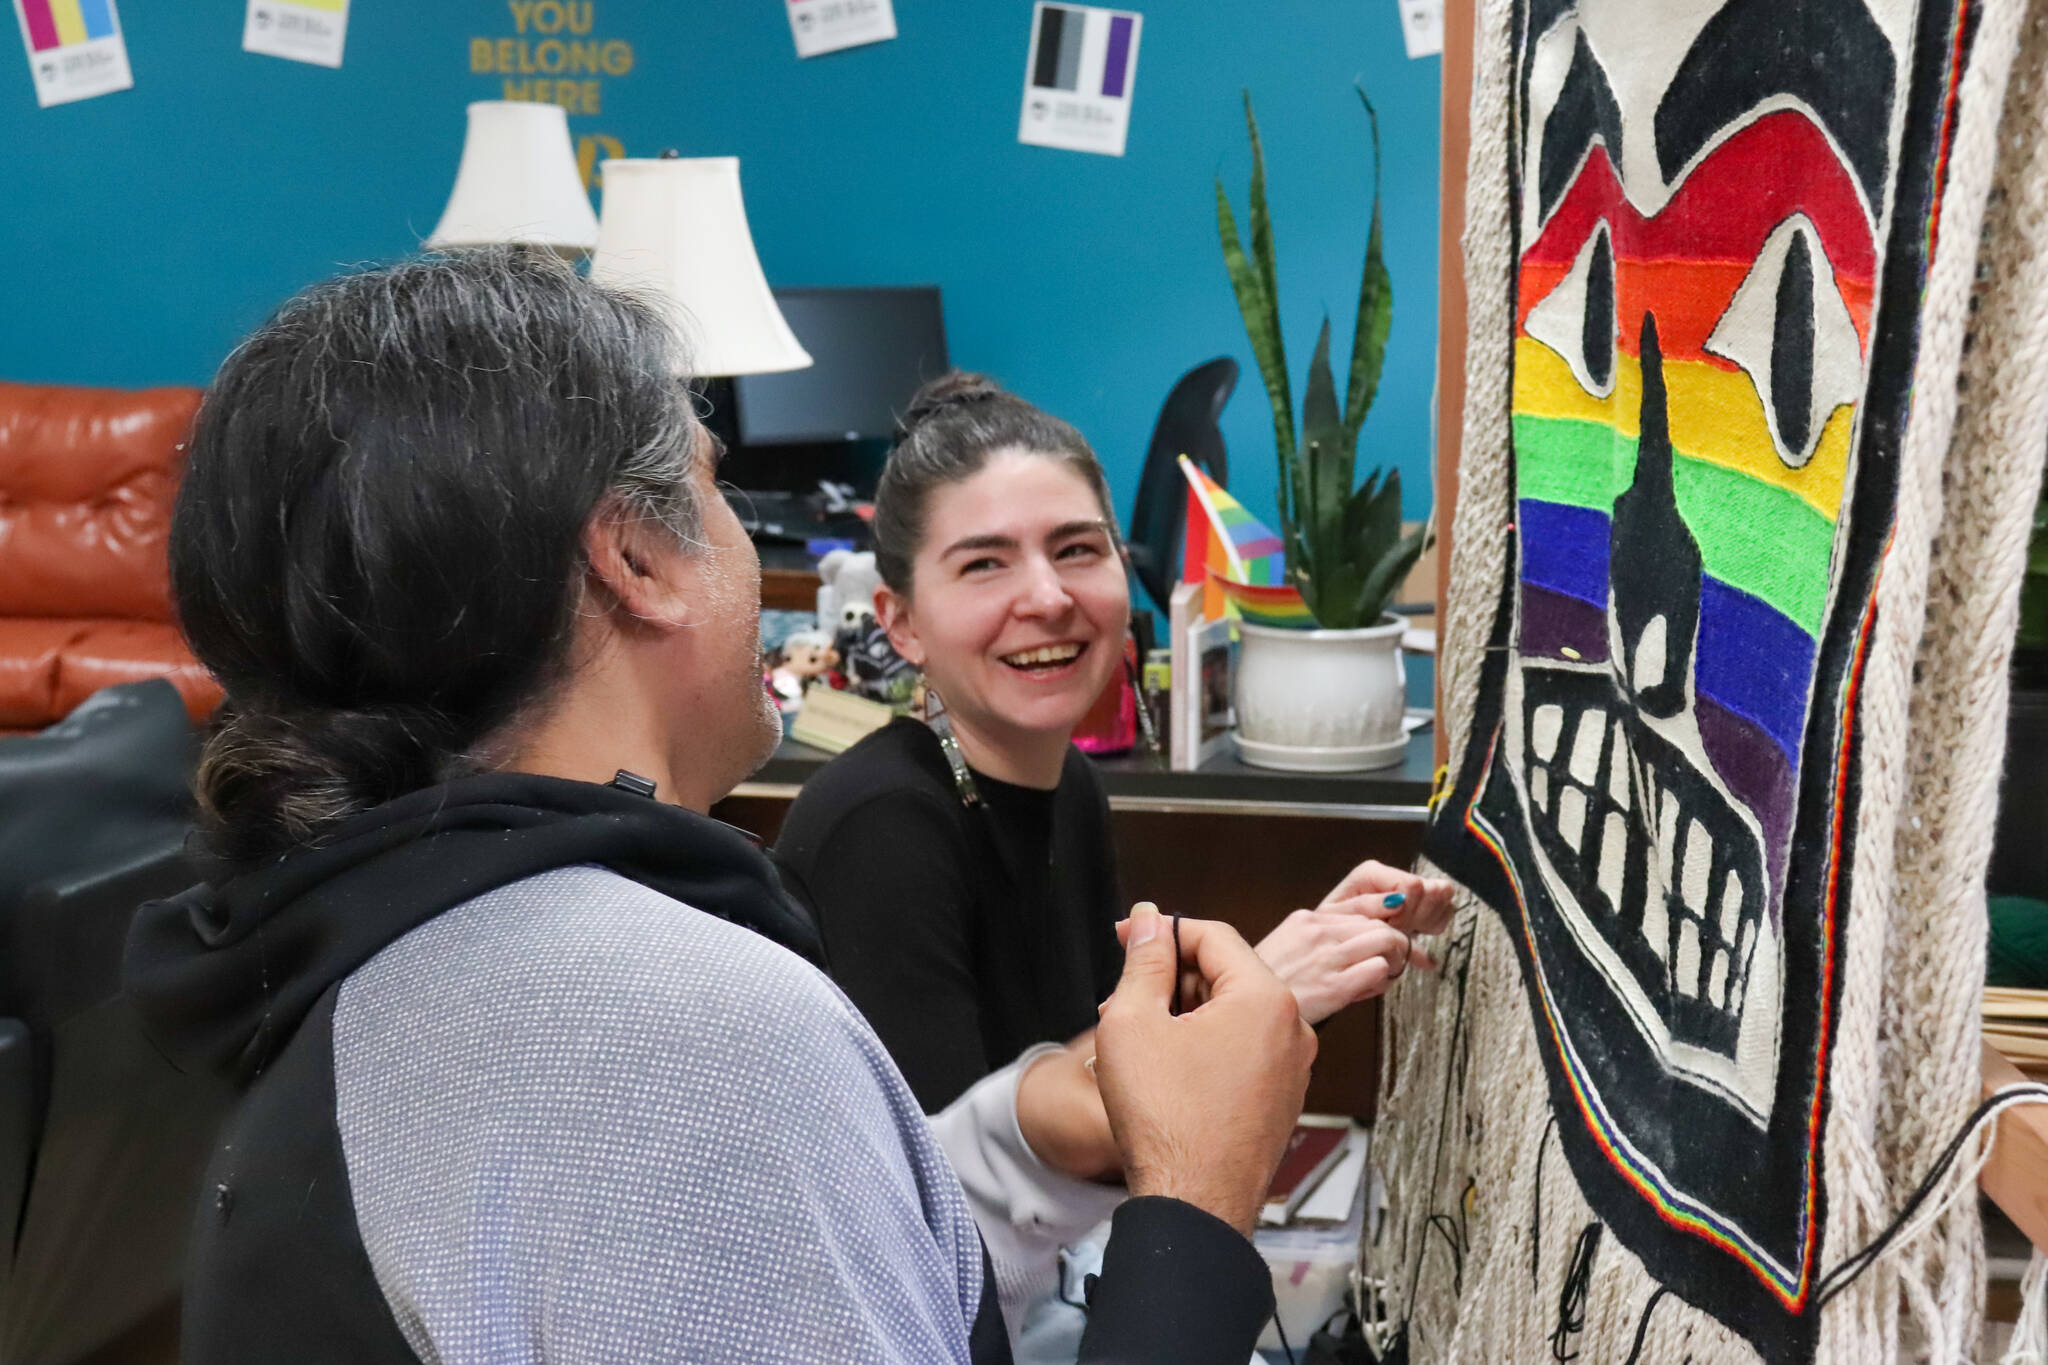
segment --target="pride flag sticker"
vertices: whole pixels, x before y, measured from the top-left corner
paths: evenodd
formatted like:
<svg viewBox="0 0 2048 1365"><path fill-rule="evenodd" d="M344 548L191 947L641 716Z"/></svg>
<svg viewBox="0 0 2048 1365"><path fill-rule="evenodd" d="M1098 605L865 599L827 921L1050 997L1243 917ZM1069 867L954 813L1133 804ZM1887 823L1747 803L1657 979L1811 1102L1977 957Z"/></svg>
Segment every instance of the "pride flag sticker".
<svg viewBox="0 0 2048 1365"><path fill-rule="evenodd" d="M785 0L798 58L809 58L863 45L891 40L898 37L892 0Z"/></svg>
<svg viewBox="0 0 2048 1365"><path fill-rule="evenodd" d="M1021 143L1119 156L1124 154L1142 18L1138 13L1091 7L1040 2L1035 6L1019 133Z"/></svg>
<svg viewBox="0 0 2048 1365"><path fill-rule="evenodd" d="M39 106L48 107L131 88L132 80L114 0L14 0Z"/></svg>
<svg viewBox="0 0 2048 1365"><path fill-rule="evenodd" d="M248 0L243 45L245 51L334 68L342 66L348 16L348 0Z"/></svg>

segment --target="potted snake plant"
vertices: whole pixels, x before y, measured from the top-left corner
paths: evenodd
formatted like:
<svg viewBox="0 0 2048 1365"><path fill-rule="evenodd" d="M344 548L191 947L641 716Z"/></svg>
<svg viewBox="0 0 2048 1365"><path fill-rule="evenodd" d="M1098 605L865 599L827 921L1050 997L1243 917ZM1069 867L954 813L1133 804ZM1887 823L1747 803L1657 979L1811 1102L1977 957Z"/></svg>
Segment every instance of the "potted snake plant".
<svg viewBox="0 0 2048 1365"><path fill-rule="evenodd" d="M1219 232L1225 264L1272 409L1278 473L1278 508L1288 584L1297 590L1308 612L1299 629L1242 622L1236 706L1239 754L1250 764L1301 770L1349 770L1398 764L1404 755L1405 678L1399 649L1404 624L1386 608L1429 541L1427 528L1403 531L1399 470L1380 466L1357 480L1357 444L1379 384L1392 315L1391 282L1383 259L1377 114L1361 87L1375 161L1372 211L1345 390L1340 401L1330 358L1331 325L1326 315L1311 358L1301 400L1299 437L1278 308L1278 287L1262 145L1249 93L1243 98L1253 164L1247 204L1249 244L1243 242L1220 176L1215 187Z"/></svg>

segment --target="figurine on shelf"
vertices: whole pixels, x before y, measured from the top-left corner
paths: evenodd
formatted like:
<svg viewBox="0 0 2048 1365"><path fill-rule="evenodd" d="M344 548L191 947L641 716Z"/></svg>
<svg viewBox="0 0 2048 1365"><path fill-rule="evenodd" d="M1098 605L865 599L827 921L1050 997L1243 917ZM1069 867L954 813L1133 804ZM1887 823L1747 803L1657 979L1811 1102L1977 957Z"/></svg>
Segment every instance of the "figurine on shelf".
<svg viewBox="0 0 2048 1365"><path fill-rule="evenodd" d="M823 557L818 566L821 584L818 600L820 629L833 632L833 643L844 664L847 688L860 696L901 708L909 702L916 679L916 669L897 654L876 617L874 597L881 580L874 553L834 550Z"/></svg>
<svg viewBox="0 0 2048 1365"><path fill-rule="evenodd" d="M842 626L836 637L837 651L843 659L848 688L859 695L894 706L902 706L909 702L919 671L898 654L881 624L871 616L864 616Z"/></svg>
<svg viewBox="0 0 2048 1365"><path fill-rule="evenodd" d="M873 553L836 549L823 556L817 565L821 584L817 600L817 622L820 629L833 632L844 631L875 617L874 597L881 580Z"/></svg>
<svg viewBox="0 0 2048 1365"><path fill-rule="evenodd" d="M776 698L779 709L785 713L794 713L801 704L805 690L821 679L833 686L832 675L841 658L826 633L814 630L798 632L785 639L780 651L781 659L769 672L769 688Z"/></svg>

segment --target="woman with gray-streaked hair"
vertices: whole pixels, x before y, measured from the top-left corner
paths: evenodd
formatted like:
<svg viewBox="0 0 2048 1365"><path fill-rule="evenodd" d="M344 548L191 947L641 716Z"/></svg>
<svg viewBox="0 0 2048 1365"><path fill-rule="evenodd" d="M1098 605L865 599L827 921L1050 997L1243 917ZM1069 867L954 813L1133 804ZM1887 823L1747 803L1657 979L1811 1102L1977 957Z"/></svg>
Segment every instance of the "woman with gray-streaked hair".
<svg viewBox="0 0 2048 1365"><path fill-rule="evenodd" d="M759 763L778 732L758 674L758 561L712 481L710 443L672 374L672 338L653 312L542 257L494 252L406 263L317 286L292 301L227 359L204 401L172 530L172 578L183 627L229 697L201 762L199 799L214 863L203 885L139 912L128 950L128 987L154 1039L181 1064L226 1072L247 1090L220 1136L195 1213L183 1316L185 1361L644 1360L994 1361L1009 1358L984 1251L940 1142L865 1021L813 966L818 940L757 849L703 812ZM1314 1047L1288 993L1226 927L1188 922L1168 936L1148 906L1132 915L1124 980L1102 1015L1098 1073L1136 1198L1119 1213L1084 1360L1242 1363L1271 1304L1270 1280L1245 1235L1290 1129ZM1201 1007L1170 1017L1181 967L1199 975ZM1026 1105L1006 1126L1028 1144L1037 1120Z"/></svg>

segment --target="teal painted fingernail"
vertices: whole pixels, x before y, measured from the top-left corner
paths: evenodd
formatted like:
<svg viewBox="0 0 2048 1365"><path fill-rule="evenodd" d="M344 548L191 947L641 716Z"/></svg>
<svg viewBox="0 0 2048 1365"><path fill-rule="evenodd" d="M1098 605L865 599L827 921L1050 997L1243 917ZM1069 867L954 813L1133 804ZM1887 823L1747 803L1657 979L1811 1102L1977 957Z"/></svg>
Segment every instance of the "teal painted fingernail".
<svg viewBox="0 0 2048 1365"><path fill-rule="evenodd" d="M1405 903L1405 893L1396 892L1386 895L1383 899L1383 906L1388 909L1396 909Z"/></svg>

